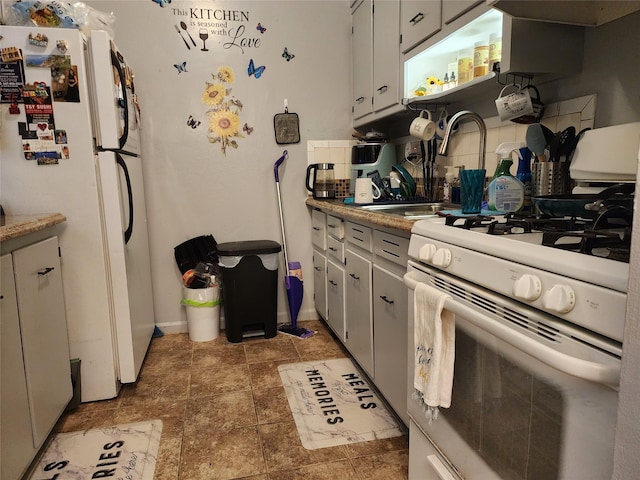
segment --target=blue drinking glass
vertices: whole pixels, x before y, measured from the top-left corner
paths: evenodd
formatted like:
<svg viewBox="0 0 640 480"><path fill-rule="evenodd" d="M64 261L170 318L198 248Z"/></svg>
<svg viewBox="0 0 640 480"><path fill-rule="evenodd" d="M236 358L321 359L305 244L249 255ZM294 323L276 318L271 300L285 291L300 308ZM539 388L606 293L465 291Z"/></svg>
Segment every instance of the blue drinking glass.
<svg viewBox="0 0 640 480"><path fill-rule="evenodd" d="M461 212L467 214L477 214L481 213L482 204L485 182L486 169L466 169L460 171L461 201Z"/></svg>

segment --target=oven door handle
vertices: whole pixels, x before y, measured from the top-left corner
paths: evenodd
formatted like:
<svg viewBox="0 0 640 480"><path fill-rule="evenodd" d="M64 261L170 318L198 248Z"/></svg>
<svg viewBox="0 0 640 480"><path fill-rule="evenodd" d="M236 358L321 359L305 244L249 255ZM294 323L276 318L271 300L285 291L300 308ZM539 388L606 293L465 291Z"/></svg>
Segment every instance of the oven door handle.
<svg viewBox="0 0 640 480"><path fill-rule="evenodd" d="M490 321L481 313L452 298L445 300L444 308L463 318L477 327L497 337L547 365L557 370L573 376L598 383L615 386L619 385L620 377L620 367L585 360L573 357L550 348L541 343L497 322ZM413 272L407 272L403 277L405 285L414 291L418 283L428 284L417 279L420 275Z"/></svg>

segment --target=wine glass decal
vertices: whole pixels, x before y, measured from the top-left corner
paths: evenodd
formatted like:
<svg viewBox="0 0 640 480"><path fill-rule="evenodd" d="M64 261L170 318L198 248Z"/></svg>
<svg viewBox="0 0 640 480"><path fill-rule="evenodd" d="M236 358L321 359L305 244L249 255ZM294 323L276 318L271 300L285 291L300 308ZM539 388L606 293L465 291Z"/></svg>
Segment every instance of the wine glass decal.
<svg viewBox="0 0 640 480"><path fill-rule="evenodd" d="M207 29L203 28L202 27L199 31L199 36L201 40L202 38L203 44L203 49L202 47L201 51L208 51L208 50L205 43L209 36L208 33Z"/></svg>

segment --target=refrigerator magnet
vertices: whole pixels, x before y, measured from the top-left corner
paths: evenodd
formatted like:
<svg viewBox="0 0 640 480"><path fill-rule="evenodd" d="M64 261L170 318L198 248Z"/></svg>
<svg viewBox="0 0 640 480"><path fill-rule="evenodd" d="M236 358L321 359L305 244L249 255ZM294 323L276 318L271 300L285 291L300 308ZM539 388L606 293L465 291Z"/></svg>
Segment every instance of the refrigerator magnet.
<svg viewBox="0 0 640 480"><path fill-rule="evenodd" d="M45 34L38 33L34 36L31 32L28 37L28 43L31 45L41 47L46 47L48 44L48 38Z"/></svg>
<svg viewBox="0 0 640 480"><path fill-rule="evenodd" d="M56 46L59 51L64 54L67 51L68 47L68 42L65 40L57 40L56 42Z"/></svg>

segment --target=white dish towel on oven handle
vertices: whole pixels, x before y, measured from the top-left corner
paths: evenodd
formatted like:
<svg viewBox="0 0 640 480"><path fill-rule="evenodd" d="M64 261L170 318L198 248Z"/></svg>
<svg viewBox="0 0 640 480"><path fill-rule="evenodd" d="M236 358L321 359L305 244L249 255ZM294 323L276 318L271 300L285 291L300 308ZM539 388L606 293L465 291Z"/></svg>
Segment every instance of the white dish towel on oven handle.
<svg viewBox="0 0 640 480"><path fill-rule="evenodd" d="M448 408L451 404L455 350L455 315L444 308L445 301L451 296L423 283L417 283L414 294L414 364L414 390L413 398L422 404L425 410L425 414L430 423L438 417L439 407Z"/></svg>

